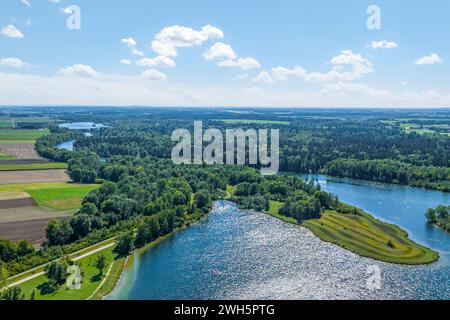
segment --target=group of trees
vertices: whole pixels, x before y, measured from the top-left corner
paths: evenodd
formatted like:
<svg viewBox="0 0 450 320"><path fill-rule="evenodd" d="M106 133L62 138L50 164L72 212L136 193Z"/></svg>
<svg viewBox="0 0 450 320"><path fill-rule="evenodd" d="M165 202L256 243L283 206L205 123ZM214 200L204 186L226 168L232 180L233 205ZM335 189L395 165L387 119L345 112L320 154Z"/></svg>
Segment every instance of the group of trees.
<svg viewBox="0 0 450 320"><path fill-rule="evenodd" d="M426 215L427 219L429 223L434 224L440 227L445 230L445 231L450 232L450 206L447 206L441 205L436 208L435 209L431 208L427 210Z"/></svg>

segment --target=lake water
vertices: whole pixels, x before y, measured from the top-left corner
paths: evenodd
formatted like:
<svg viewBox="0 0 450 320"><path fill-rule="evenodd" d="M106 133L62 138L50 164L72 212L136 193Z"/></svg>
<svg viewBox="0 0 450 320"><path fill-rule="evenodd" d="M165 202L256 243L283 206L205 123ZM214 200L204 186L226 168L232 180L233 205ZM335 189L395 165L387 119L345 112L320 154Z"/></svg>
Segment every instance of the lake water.
<svg viewBox="0 0 450 320"><path fill-rule="evenodd" d="M424 215L426 208L450 202L449 194L407 187L320 176L314 176L321 184L323 189L337 194L342 200L359 207L386 221L394 222L410 232L412 238L440 252L441 258L438 262L424 266L404 266L385 263L361 257L337 246L321 241L307 229L287 223L264 214L240 210L234 204L224 201L216 202L212 212L207 218L180 232L141 255L135 255L135 262L125 273L119 284L109 298L114 299L320 299L450 299L450 236L436 228L426 225ZM368 287L368 268L374 266L381 270L381 288L374 290Z"/></svg>
<svg viewBox="0 0 450 320"><path fill-rule="evenodd" d="M108 127L102 124L98 124L91 122L75 122L73 123L68 123L60 124L59 127L62 128L77 130L88 130L95 129L106 128Z"/></svg>
<svg viewBox="0 0 450 320"><path fill-rule="evenodd" d="M72 141L67 141L56 146L56 148L69 151L73 151L74 149L74 145L76 141L77 140L70 140ZM91 137L92 135L93 134L89 132L85 132L84 135L87 137Z"/></svg>
<svg viewBox="0 0 450 320"><path fill-rule="evenodd" d="M56 146L59 149L70 151L73 151L74 149L74 145L76 140L71 140L73 141L68 141L60 144Z"/></svg>

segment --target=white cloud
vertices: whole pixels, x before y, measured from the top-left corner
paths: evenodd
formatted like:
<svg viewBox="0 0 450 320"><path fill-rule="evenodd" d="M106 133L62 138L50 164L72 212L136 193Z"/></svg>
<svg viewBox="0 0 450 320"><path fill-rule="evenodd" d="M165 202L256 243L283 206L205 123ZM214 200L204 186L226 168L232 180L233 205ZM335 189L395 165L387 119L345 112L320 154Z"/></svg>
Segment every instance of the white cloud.
<svg viewBox="0 0 450 320"><path fill-rule="evenodd" d="M175 61L168 57L160 55L154 58L145 58L141 59L136 62L136 65L142 67L152 67L150 68L159 67L163 67L172 68L176 66L176 65Z"/></svg>
<svg viewBox="0 0 450 320"><path fill-rule="evenodd" d="M129 47L133 47L137 45L137 42L132 38L125 38L121 39L121 42Z"/></svg>
<svg viewBox="0 0 450 320"><path fill-rule="evenodd" d="M60 8L60 11L65 14L72 14L72 9L71 11L70 7L65 7L67 8Z"/></svg>
<svg viewBox="0 0 450 320"><path fill-rule="evenodd" d="M21 60L17 58L3 58L5 59L0 59L0 66L5 66L15 68L21 68L27 65L26 63Z"/></svg>
<svg viewBox="0 0 450 320"><path fill-rule="evenodd" d="M70 77L80 76L83 77L93 77L98 75L98 74L91 66L82 64L75 64L75 65L67 67L62 69L57 73L59 76Z"/></svg>
<svg viewBox="0 0 450 320"><path fill-rule="evenodd" d="M397 43L390 41L372 41L371 45L373 49L377 50L378 49L391 49L396 48L398 47Z"/></svg>
<svg viewBox="0 0 450 320"><path fill-rule="evenodd" d="M151 45L152 49L157 53L161 55L172 57L177 55L177 48L198 46L211 39L218 38L223 38L224 34L221 30L210 25L206 25L200 30L195 30L191 28L177 25L163 28L155 37Z"/></svg>
<svg viewBox="0 0 450 320"><path fill-rule="evenodd" d="M420 65L428 65L441 64L442 62L441 58L437 54L433 53L431 55L427 56L425 56L417 60L416 60L415 64Z"/></svg>
<svg viewBox="0 0 450 320"><path fill-rule="evenodd" d="M142 57L144 56L144 52L135 48L132 48L132 54L138 56Z"/></svg>
<svg viewBox="0 0 450 320"><path fill-rule="evenodd" d="M203 57L207 60L226 59L231 59L233 60L237 58L237 57L231 46L227 44L221 42L217 42L206 51L203 53Z"/></svg>
<svg viewBox="0 0 450 320"><path fill-rule="evenodd" d="M60 3L60 0L49 0L49 2L54 3Z"/></svg>
<svg viewBox="0 0 450 320"><path fill-rule="evenodd" d="M410 92L404 89L394 92L361 84L343 82L330 86L325 86L321 92L321 84L314 84L312 89L305 88L301 90L293 89L284 89L277 86L268 86L263 90L257 86L240 89L219 84L207 84L183 83L167 81L150 81L138 75L104 74L100 73L95 77L62 77L58 75L48 77L44 76L0 71L0 105L71 105L90 106L94 105L115 106L127 106L131 105L150 106L231 106L280 107L362 107L448 107L450 103L450 92L441 92L434 90L430 90L419 92Z"/></svg>
<svg viewBox="0 0 450 320"><path fill-rule="evenodd" d="M6 27L2 28L1 32L4 36L12 38L24 38L24 34L13 25L7 25Z"/></svg>
<svg viewBox="0 0 450 320"><path fill-rule="evenodd" d="M374 70L371 62L364 58L359 54L355 54L350 50L343 50L340 55L333 57L330 62L332 66L332 70L326 73L316 72L307 72L303 67L295 66L292 70L281 66L272 69L272 74L276 80L286 80L291 76L293 76L301 78L308 82L324 82L347 81L351 81L361 77L362 76L374 72Z"/></svg>
<svg viewBox="0 0 450 320"><path fill-rule="evenodd" d="M249 70L257 68L260 68L261 66L259 62L253 58L249 57L245 58L240 58L236 60L228 60L220 61L218 65L221 67L237 67L242 69L243 70Z"/></svg>
<svg viewBox="0 0 450 320"><path fill-rule="evenodd" d="M252 79L252 82L260 83L264 83L269 84L274 82L274 81L271 76L267 71L261 71L257 76Z"/></svg>
<svg viewBox="0 0 450 320"><path fill-rule="evenodd" d="M121 64L126 65L131 65L132 63L132 61L128 59L122 59L120 62Z"/></svg>
<svg viewBox="0 0 450 320"><path fill-rule="evenodd" d="M248 78L248 74L241 74L236 77L240 80L246 80L244 79Z"/></svg>
<svg viewBox="0 0 450 320"><path fill-rule="evenodd" d="M149 69L147 70L146 70L141 73L141 77L152 80L164 80L168 77L165 74L155 69Z"/></svg>
<svg viewBox="0 0 450 320"><path fill-rule="evenodd" d="M27 0L21 0L21 3L29 7L31 6L30 2Z"/></svg>

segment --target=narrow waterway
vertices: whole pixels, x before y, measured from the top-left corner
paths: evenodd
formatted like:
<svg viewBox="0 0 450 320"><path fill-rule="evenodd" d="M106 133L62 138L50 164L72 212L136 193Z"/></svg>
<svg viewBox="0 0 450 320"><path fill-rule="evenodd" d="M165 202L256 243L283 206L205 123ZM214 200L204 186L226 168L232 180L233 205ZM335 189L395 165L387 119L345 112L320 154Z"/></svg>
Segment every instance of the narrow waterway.
<svg viewBox="0 0 450 320"><path fill-rule="evenodd" d="M323 242L306 229L286 223L261 213L242 211L233 204L225 201L218 201L208 218L180 232L141 255L136 255L134 264L127 270L115 291L111 294L110 299L450 299L450 236L436 228L426 225L424 215L426 208L449 202L449 194L420 189L321 176L314 176L321 184L323 189L335 193L344 201L360 207L381 219L396 223L409 231L412 238L440 252L442 258L434 264L423 266L404 266L385 263L361 257L337 246ZM376 266L381 271L381 289L369 289L368 284L371 266Z"/></svg>

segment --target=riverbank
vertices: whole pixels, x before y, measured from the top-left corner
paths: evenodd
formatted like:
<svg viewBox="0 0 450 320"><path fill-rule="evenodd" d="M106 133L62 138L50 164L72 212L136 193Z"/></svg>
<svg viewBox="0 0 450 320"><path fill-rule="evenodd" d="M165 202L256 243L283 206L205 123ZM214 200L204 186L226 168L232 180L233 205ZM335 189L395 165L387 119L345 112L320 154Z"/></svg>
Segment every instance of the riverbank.
<svg viewBox="0 0 450 320"><path fill-rule="evenodd" d="M410 265L420 265L433 263L439 260L439 253L416 243L408 238L408 233L396 225L386 223L379 220L364 212L362 215L343 214L332 211L327 211L323 213L321 219L305 221L300 224L293 218L284 216L278 213L278 211L284 203L276 201L270 201L270 207L269 211L265 213L289 223L300 225L307 228L323 241L329 242L362 256L390 263Z"/></svg>

